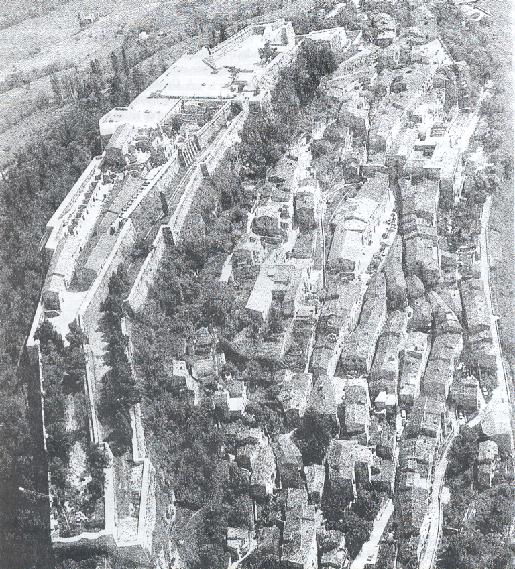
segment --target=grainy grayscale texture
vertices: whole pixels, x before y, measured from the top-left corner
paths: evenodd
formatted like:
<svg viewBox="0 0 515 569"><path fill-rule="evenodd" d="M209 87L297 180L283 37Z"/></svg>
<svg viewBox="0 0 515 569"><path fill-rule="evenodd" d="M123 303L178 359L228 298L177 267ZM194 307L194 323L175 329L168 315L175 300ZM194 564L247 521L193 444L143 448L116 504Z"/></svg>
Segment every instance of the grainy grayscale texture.
<svg viewBox="0 0 515 569"><path fill-rule="evenodd" d="M515 361L513 273L513 157L510 5L508 0L232 0L10 0L0 8L0 569L509 569L513 550L513 365Z"/></svg>

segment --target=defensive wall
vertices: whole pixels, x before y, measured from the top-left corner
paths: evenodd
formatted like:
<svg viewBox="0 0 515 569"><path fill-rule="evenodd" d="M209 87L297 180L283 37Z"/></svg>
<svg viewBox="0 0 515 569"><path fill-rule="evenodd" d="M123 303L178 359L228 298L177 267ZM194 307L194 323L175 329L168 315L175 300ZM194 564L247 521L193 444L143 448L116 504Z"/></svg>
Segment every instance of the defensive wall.
<svg viewBox="0 0 515 569"><path fill-rule="evenodd" d="M112 456L96 412L97 391L106 369L103 360L103 337L99 328L102 304L107 296L111 276L131 253L138 237L148 234L164 214L163 194L170 203L171 216L167 224L161 225L153 242L152 248L138 274L125 304L133 312L141 310L168 243L180 243L187 218L197 202L202 182L212 174L230 147L239 140L239 134L249 113L249 102L239 100L244 109L233 117L233 100L224 103L215 113L212 118L192 136L197 150L192 157L194 161L180 182L176 182L181 170L178 149L174 147L174 153L152 178L143 180L141 188L119 213L111 228L117 234L112 249L82 301L77 312L77 323L87 338L84 347L86 366L84 392L88 408L89 434L92 443L103 445L108 456ZM97 532L84 532L72 537L51 536L54 547L59 550L73 550L87 548L96 551L112 552L133 562L147 564L150 558L156 507L155 490L155 470L146 454L140 406L136 405L130 411L132 434L132 468L140 468L137 479L139 507L135 525L131 517L128 527L122 527L127 518L119 521L116 502L117 480L116 466L112 462L104 471L104 528ZM90 222L99 218L90 211L91 204L102 212L102 203L111 189L111 185L101 183L102 175L100 168L103 156L92 160L47 224L42 248L46 257L58 253L59 243L89 215L85 230L86 239L95 226ZM29 358L38 371L38 379L42 400L42 418L44 431L44 381L39 341L34 339L35 333L45 314L44 304L40 301L27 344ZM250 36L268 30L272 39L279 36L273 34L284 22L279 21L268 25L251 26L242 30L214 49L209 57L220 58ZM258 80L259 87L271 89L276 81L280 69L292 62L297 52L295 48L281 54L265 67ZM286 40L291 44L291 33L286 33ZM99 187L101 195L93 194Z"/></svg>
<svg viewBox="0 0 515 569"><path fill-rule="evenodd" d="M86 191L100 165L102 159L101 155L93 158L67 195L47 223L42 241L42 249L44 246L45 255L48 259L55 249L59 240L67 216L75 206L80 198Z"/></svg>
<svg viewBox="0 0 515 569"><path fill-rule="evenodd" d="M145 303L159 265L166 250L167 242L170 238L169 226L161 226L155 239L152 244L151 249L144 262L139 272L127 298L124 304L130 313L135 313L141 310Z"/></svg>
<svg viewBox="0 0 515 569"><path fill-rule="evenodd" d="M109 280L119 266L127 257L130 253L135 242L135 232L132 220L128 219L123 226L112 250L96 279L80 306L77 317L78 323L81 329L88 337L96 333L97 329L101 306L108 293Z"/></svg>
<svg viewBox="0 0 515 569"><path fill-rule="evenodd" d="M210 50L211 57L218 58L223 57L227 53L232 51L247 38L255 34L255 26L249 26L244 28Z"/></svg>
<svg viewBox="0 0 515 569"><path fill-rule="evenodd" d="M225 131L220 134L199 157L188 176L180 186L179 193L181 197L168 223L171 230L173 240L175 244L180 242L185 221L194 201L203 179L212 173L229 148L238 140L239 133L243 127L244 123L249 111L247 106L238 116L234 118Z"/></svg>
<svg viewBox="0 0 515 569"><path fill-rule="evenodd" d="M180 196L178 203L167 225L162 225L137 276L125 303L126 308L133 314L141 310L144 305L161 261L166 250L167 244L176 244L180 242L184 224L197 196L198 191L205 177L213 172L227 151L238 139L238 135L241 130L248 115L248 108L239 113L229 124L222 133L217 126L222 120L226 123L230 103L221 108L208 124L210 133L215 132L219 135L190 167L182 181L175 189L176 195Z"/></svg>

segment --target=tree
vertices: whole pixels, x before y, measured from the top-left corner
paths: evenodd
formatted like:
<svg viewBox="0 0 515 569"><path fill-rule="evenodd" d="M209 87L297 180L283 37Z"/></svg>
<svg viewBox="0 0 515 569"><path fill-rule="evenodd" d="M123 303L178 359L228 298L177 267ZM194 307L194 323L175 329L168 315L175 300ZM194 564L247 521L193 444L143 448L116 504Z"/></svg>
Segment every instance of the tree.
<svg viewBox="0 0 515 569"><path fill-rule="evenodd" d="M215 326L223 329L228 322L234 309L235 301L234 293L221 283L212 281L204 284L201 295L202 319L203 324L209 326Z"/></svg>
<svg viewBox="0 0 515 569"><path fill-rule="evenodd" d="M463 428L453 443L449 453L449 461L447 469L448 476L452 478L458 476L467 470L473 467L477 456L479 435L478 429Z"/></svg>
<svg viewBox="0 0 515 569"><path fill-rule="evenodd" d="M264 177L267 169L275 165L283 153L287 141L284 133L280 128L274 118L261 111L260 112L251 114L248 120L246 127L241 133L240 154L240 159L243 166L250 176L259 177Z"/></svg>
<svg viewBox="0 0 515 569"><path fill-rule="evenodd" d="M334 528L344 532L346 540L346 546L351 557L354 558L358 555L364 543L369 539L373 523L364 520L351 510L344 513L341 521L332 525Z"/></svg>
<svg viewBox="0 0 515 569"><path fill-rule="evenodd" d="M374 490L368 490L365 488L360 488L356 499L352 505L352 511L358 515L361 518L372 523L379 512L381 505L381 500L383 496L378 492Z"/></svg>
<svg viewBox="0 0 515 569"><path fill-rule="evenodd" d="M61 336L55 329L51 322L45 319L39 326L34 335L35 339L39 340L41 345L42 350L47 350L51 344L61 353L64 348L64 343Z"/></svg>
<svg viewBox="0 0 515 569"><path fill-rule="evenodd" d="M336 427L334 423L325 419L316 413L312 408L308 408L303 418L301 427L296 431L295 436L298 442L298 445L302 453L304 464L311 464L316 463L321 464L324 458L331 439L335 434Z"/></svg>
<svg viewBox="0 0 515 569"><path fill-rule="evenodd" d="M271 47L270 42L266 41L263 47L258 49L260 60L263 65L265 65L274 59L277 54L277 50L275 47Z"/></svg>
<svg viewBox="0 0 515 569"><path fill-rule="evenodd" d="M291 73L294 86L301 105L305 105L310 101L319 85L321 78L335 71L337 67L334 55L331 50L324 44L318 44L311 40L307 40L302 43L296 62L292 67Z"/></svg>
<svg viewBox="0 0 515 569"><path fill-rule="evenodd" d="M490 569L505 569L509 560L509 550L504 540L498 536L490 536L486 537L478 531L465 527L462 531L447 538L443 550L441 557L440 564L441 569L469 569L473 567L484 567Z"/></svg>

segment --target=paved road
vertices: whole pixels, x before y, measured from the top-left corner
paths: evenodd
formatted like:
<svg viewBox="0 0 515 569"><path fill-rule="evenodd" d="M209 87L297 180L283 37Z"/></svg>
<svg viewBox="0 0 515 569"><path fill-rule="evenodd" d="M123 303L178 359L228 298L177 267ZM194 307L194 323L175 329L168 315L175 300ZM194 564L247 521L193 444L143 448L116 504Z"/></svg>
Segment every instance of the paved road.
<svg viewBox="0 0 515 569"><path fill-rule="evenodd" d="M428 529L425 541L423 545L419 565L419 569L431 569L433 566L441 534L443 515L443 506L441 498L442 490L444 485L446 468L448 462L447 455L450 448L459 431L457 421L453 419L452 426L452 430L448 435L442 448L441 456L436 466L432 488L429 508L425 520L428 525Z"/></svg>
<svg viewBox="0 0 515 569"><path fill-rule="evenodd" d="M496 351L497 367L497 380L500 391L501 400L511 403L511 391L508 387L507 382L507 376L502 355L502 351L499 339L497 320L493 313L490 279L489 254L488 247L488 226L490 215L492 199L490 195L484 205L481 223L481 278L483 283L487 305L491 316L491 330L493 342Z"/></svg>
<svg viewBox="0 0 515 569"><path fill-rule="evenodd" d="M377 558L380 540L391 516L394 510L393 500L389 499L379 517L375 521L369 540L363 545L361 550L351 565L351 569L364 569L367 562L378 559Z"/></svg>

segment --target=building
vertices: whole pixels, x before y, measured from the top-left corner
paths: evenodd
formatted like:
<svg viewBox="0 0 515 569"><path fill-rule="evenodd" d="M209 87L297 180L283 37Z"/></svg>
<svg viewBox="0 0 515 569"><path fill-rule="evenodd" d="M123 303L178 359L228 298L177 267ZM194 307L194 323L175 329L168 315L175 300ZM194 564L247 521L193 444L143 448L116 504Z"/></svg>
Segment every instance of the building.
<svg viewBox="0 0 515 569"><path fill-rule="evenodd" d="M400 357L401 363L399 381L399 400L401 407L406 408L412 406L415 400L419 396L421 380L425 371L430 349L428 339L428 335L422 332L417 332L409 331Z"/></svg>
<svg viewBox="0 0 515 569"><path fill-rule="evenodd" d="M313 385L310 396L308 407L316 416L324 420L327 425L331 425L336 432L339 426L337 404L334 391L333 382L329 376L323 374L314 378Z"/></svg>
<svg viewBox="0 0 515 569"><path fill-rule="evenodd" d="M304 470L309 501L309 504L320 505L324 489L325 481L325 469L324 465L314 464L304 468Z"/></svg>
<svg viewBox="0 0 515 569"><path fill-rule="evenodd" d="M292 216L291 205L286 202L280 202L269 199L265 204L256 207L252 223L252 230L258 235L264 238L276 238L280 240L285 240L288 231L291 230L293 221Z"/></svg>
<svg viewBox="0 0 515 569"><path fill-rule="evenodd" d="M452 400L456 406L468 413L476 413L484 404L484 399L481 392L479 381L476 377L470 375L460 374L455 380L451 386L450 395Z"/></svg>
<svg viewBox="0 0 515 569"><path fill-rule="evenodd" d="M295 194L294 199L294 218L295 222L303 232L315 228L320 221L320 190L318 186L318 182L308 184L304 184Z"/></svg>
<svg viewBox="0 0 515 569"><path fill-rule="evenodd" d="M460 290L463 308L464 320L467 331L471 334L475 334L491 328L491 318L488 307L482 281L479 279L468 279L460 281Z"/></svg>
<svg viewBox="0 0 515 569"><path fill-rule="evenodd" d="M189 372L185 361L173 359L170 370L172 390L176 395L190 399L193 405L198 405L200 401L200 389L198 381L195 380Z"/></svg>
<svg viewBox="0 0 515 569"><path fill-rule="evenodd" d="M283 311L287 317L294 317L297 309L299 308L308 275L307 271L292 264L274 264L270 262L263 265L251 291L245 307L249 314L261 321L267 320L273 301L283 306Z"/></svg>
<svg viewBox="0 0 515 569"><path fill-rule="evenodd" d="M371 469L371 482L373 487L379 491L387 493L388 496L393 496L395 487L396 472L395 463L391 460L376 456L374 459L374 463Z"/></svg>
<svg viewBox="0 0 515 569"><path fill-rule="evenodd" d="M386 420L380 420L377 416L373 416L371 420L369 446L373 447L377 456L387 460L395 460L397 452L397 441L395 428Z"/></svg>
<svg viewBox="0 0 515 569"><path fill-rule="evenodd" d="M334 495L338 495L339 499L346 503L353 501L357 495L356 482L370 483L371 479L371 467L373 463L373 456L371 451L368 447L361 445L355 440L347 440L333 439L330 444L327 452L326 461L329 486L328 490Z"/></svg>
<svg viewBox="0 0 515 569"><path fill-rule="evenodd" d="M403 252L402 237L397 234L391 246L383 266L383 271L385 275L386 283L386 288L388 308L392 310L404 309L407 305L407 287L403 269L402 260Z"/></svg>
<svg viewBox="0 0 515 569"><path fill-rule="evenodd" d="M405 471L418 472L422 478L431 479L436 450L438 445L437 439L431 436L421 434L413 438L402 438L400 443L399 452L399 466L401 471Z"/></svg>
<svg viewBox="0 0 515 569"><path fill-rule="evenodd" d="M278 76L278 71L291 60L295 52L295 36L291 23L283 20L268 23L249 26L243 29L212 49L205 47L195 53L184 54L128 106L114 109L105 115L99 122L100 134L106 136L112 134L120 124L129 123L141 128L155 128L169 121L183 99L209 99L230 100L235 99L259 102L266 99ZM259 51L267 43L276 50L273 59L267 63L261 61Z"/></svg>
<svg viewBox="0 0 515 569"><path fill-rule="evenodd" d="M303 487L304 483L302 479L303 465L302 456L300 451L293 439L291 434L280 434L273 445L276 460L280 486L283 488L299 488Z"/></svg>
<svg viewBox="0 0 515 569"><path fill-rule="evenodd" d="M499 462L499 449L497 444L494 441L488 440L479 443L477 462L477 481L480 486L491 487L494 475Z"/></svg>
<svg viewBox="0 0 515 569"><path fill-rule="evenodd" d="M427 227L423 234L416 232L408 234L404 238L404 252L406 263L406 275L417 275L425 285L434 286L440 281L441 275L441 267L440 252L436 235L436 229L431 233Z"/></svg>
<svg viewBox="0 0 515 569"><path fill-rule="evenodd" d="M376 349L376 344L386 319L386 282L383 273L378 273L371 280L365 296L359 322L355 329L346 338L342 351L339 365L342 371L341 376L349 373L368 374L371 368Z"/></svg>
<svg viewBox="0 0 515 569"><path fill-rule="evenodd" d="M378 46L383 48L391 45L395 41L397 34L397 25L393 17L386 13L373 14L372 23L374 30L374 43Z"/></svg>
<svg viewBox="0 0 515 569"><path fill-rule="evenodd" d="M350 566L350 558L346 546L345 533L335 530L325 530L322 535L320 542L321 556L320 555L319 567L322 569L348 569Z"/></svg>
<svg viewBox="0 0 515 569"><path fill-rule="evenodd" d="M374 360L370 372L370 387L371 395L373 400L382 390L391 395L397 395L398 391L400 356L400 352L402 348L402 341L398 336L384 332L380 337L377 344Z"/></svg>
<svg viewBox="0 0 515 569"><path fill-rule="evenodd" d="M340 272L354 278L365 272L373 256L379 249L381 238L391 221L394 203L387 175L378 174L373 177L367 179L355 197L347 199L334 215L331 224L334 231L328 256L328 269L336 272Z"/></svg>
<svg viewBox="0 0 515 569"><path fill-rule="evenodd" d="M445 401L448 397L450 388L453 382L458 363L463 347L463 339L461 334L443 334L436 337L433 343L424 375L423 388L424 393L432 397Z"/></svg>
<svg viewBox="0 0 515 569"><path fill-rule="evenodd" d="M332 51L337 52L347 48L350 42L343 27L336 27L328 29L309 32L306 37L310 40L327 45Z"/></svg>
<svg viewBox="0 0 515 569"><path fill-rule="evenodd" d="M369 439L370 417L369 407L365 405L357 403L347 403L346 401L344 408L344 428L345 434L352 437L355 436L363 444L367 444Z"/></svg>
<svg viewBox="0 0 515 569"><path fill-rule="evenodd" d="M433 437L439 440L445 432L445 425L446 407L445 402L435 400L427 396L421 396L415 402L405 428L406 437L416 437L420 435L425 435Z"/></svg>
<svg viewBox="0 0 515 569"><path fill-rule="evenodd" d="M299 426L309 402L312 388L313 379L311 373L295 373L288 369L277 372L275 379L279 387L279 391L277 398L285 415L287 423L290 428L295 428Z"/></svg>
<svg viewBox="0 0 515 569"><path fill-rule="evenodd" d="M513 453L513 444L511 423L510 404L500 399L494 394L483 411L481 423L481 431L485 437L495 442L500 450L508 454Z"/></svg>
<svg viewBox="0 0 515 569"><path fill-rule="evenodd" d="M245 277L248 273L248 269L254 267L261 265L265 257L265 250L261 242L260 237L252 234L246 234L238 243L234 249L231 256L231 262L235 278L238 280Z"/></svg>
<svg viewBox="0 0 515 569"><path fill-rule="evenodd" d="M256 542L253 531L249 528L237 527L227 527L226 543L227 549L231 555L231 559L236 560L241 558L252 551L256 547Z"/></svg>
<svg viewBox="0 0 515 569"><path fill-rule="evenodd" d="M274 452L271 446L267 444L260 447L257 454L254 462L251 467L250 490L251 497L257 500L263 499L272 494L276 486L276 480L277 470Z"/></svg>
<svg viewBox="0 0 515 569"><path fill-rule="evenodd" d="M281 567L288 569L317 569L318 563L317 530L319 524L315 511L315 506L309 504L306 489L288 489L282 544Z"/></svg>
<svg viewBox="0 0 515 569"><path fill-rule="evenodd" d="M398 530L401 536L405 537L414 536L418 536L424 520L428 505L429 493L427 488L418 486L413 486L405 491L396 493L395 498L395 505L396 517L399 522L399 526Z"/></svg>

